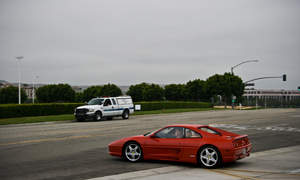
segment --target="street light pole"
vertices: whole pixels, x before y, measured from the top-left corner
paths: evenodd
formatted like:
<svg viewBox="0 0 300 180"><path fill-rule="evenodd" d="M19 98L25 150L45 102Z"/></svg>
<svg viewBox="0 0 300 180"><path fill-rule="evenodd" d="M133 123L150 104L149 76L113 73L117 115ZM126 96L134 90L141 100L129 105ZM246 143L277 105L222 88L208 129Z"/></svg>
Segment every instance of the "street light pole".
<svg viewBox="0 0 300 180"><path fill-rule="evenodd" d="M243 64L253 62L257 62L260 60L246 60L248 61L244 61L232 67L231 68L231 75L234 75L233 70L235 68ZM233 100L233 96L234 97L232 94L232 109L234 109L234 101L236 100Z"/></svg>
<svg viewBox="0 0 300 180"><path fill-rule="evenodd" d="M32 97L32 102L34 105L35 97L35 83L38 83L36 82L34 81L36 80L37 82L37 80L39 76L35 76L35 79L33 80L33 84Z"/></svg>
<svg viewBox="0 0 300 180"><path fill-rule="evenodd" d="M233 76L233 69L243 64L253 62L257 62L260 60L246 60L248 61L244 61L232 67L231 68L231 73Z"/></svg>
<svg viewBox="0 0 300 180"><path fill-rule="evenodd" d="M18 104L21 104L21 59L25 58L23 56L19 56L17 57L16 57L18 64L18 77L19 75L18 80L19 78L18 87Z"/></svg>

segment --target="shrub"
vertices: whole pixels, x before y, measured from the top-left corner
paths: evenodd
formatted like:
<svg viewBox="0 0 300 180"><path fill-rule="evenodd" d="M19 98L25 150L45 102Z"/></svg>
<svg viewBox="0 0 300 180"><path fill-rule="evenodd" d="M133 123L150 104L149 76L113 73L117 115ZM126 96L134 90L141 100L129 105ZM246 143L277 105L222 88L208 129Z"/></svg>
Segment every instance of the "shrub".
<svg viewBox="0 0 300 180"><path fill-rule="evenodd" d="M22 105L14 104L0 105L0 118L22 117L27 116L36 116L53 115L66 114L70 114L74 113L74 109L79 106L83 105L83 103L44 103L42 104L20 104Z"/></svg>

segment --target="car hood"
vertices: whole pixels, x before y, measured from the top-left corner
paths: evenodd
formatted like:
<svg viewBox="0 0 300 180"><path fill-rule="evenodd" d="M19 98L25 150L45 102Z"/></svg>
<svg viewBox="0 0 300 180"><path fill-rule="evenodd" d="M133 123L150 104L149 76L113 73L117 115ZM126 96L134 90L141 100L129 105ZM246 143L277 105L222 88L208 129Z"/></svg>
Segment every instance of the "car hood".
<svg viewBox="0 0 300 180"><path fill-rule="evenodd" d="M144 135L139 135L135 136L127 137L117 140L116 140L110 143L109 146L114 145L112 146L116 145L120 145L118 146L122 145L121 146L128 141L133 140L135 140L145 137Z"/></svg>
<svg viewBox="0 0 300 180"><path fill-rule="evenodd" d="M83 105L85 106L80 106L76 108L78 109L94 109L99 106L102 106L100 105Z"/></svg>

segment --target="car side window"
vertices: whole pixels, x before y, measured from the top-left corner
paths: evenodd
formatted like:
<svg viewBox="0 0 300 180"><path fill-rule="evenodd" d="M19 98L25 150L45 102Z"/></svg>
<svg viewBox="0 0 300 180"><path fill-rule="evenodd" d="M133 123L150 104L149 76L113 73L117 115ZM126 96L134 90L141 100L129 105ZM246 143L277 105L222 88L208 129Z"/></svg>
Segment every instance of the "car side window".
<svg viewBox="0 0 300 180"><path fill-rule="evenodd" d="M188 138L202 138L202 136L198 133L190 129L186 128L185 129L185 137Z"/></svg>
<svg viewBox="0 0 300 180"><path fill-rule="evenodd" d="M199 129L206 132L212 134L219 135L222 134L218 132L209 128L205 127L200 127Z"/></svg>
<svg viewBox="0 0 300 180"><path fill-rule="evenodd" d="M113 99L112 98L113 105L116 105L116 101Z"/></svg>
<svg viewBox="0 0 300 180"><path fill-rule="evenodd" d="M182 127L169 127L164 129L163 129L155 134L156 137L159 138L183 138L184 136L184 131Z"/></svg>
<svg viewBox="0 0 300 180"><path fill-rule="evenodd" d="M111 103L110 99L106 99L104 103L104 106L108 106L112 104Z"/></svg>

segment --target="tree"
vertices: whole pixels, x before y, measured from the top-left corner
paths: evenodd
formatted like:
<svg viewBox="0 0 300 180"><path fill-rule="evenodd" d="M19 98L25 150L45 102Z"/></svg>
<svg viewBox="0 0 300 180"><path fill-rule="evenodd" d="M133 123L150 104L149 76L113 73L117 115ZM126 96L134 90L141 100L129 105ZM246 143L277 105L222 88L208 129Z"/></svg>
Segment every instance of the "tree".
<svg viewBox="0 0 300 180"><path fill-rule="evenodd" d="M215 74L207 79L207 88L209 96L214 97L212 96L220 95L224 98L225 106L229 103L233 95L237 97L240 100L244 92L244 85L241 78L230 73L224 73L224 75Z"/></svg>
<svg viewBox="0 0 300 180"><path fill-rule="evenodd" d="M102 86L92 86L84 90L83 95L83 101L87 101L86 102L93 98L97 97L101 97Z"/></svg>
<svg viewBox="0 0 300 180"><path fill-rule="evenodd" d="M37 89L36 94L37 98L39 101L40 102L74 102L75 98L75 92L71 87L70 85L66 84L60 84L56 85L49 85L43 86Z"/></svg>
<svg viewBox="0 0 300 180"><path fill-rule="evenodd" d="M147 101L156 101L163 100L164 95L164 91L163 88L156 84L150 84L152 85L147 85L145 90L144 93L144 100Z"/></svg>
<svg viewBox="0 0 300 180"><path fill-rule="evenodd" d="M129 89L126 94L131 96L134 102L143 101L144 99L144 92L147 86L148 86L146 82L145 84L144 82L139 84L133 85L132 84L129 88Z"/></svg>
<svg viewBox="0 0 300 180"><path fill-rule="evenodd" d="M5 88L0 89L0 102L1 104L14 103L18 103L18 87L10 86ZM27 96L24 90L25 89L21 89L21 101L22 103L26 101L28 97Z"/></svg>
<svg viewBox="0 0 300 180"><path fill-rule="evenodd" d="M185 100L187 99L186 94L186 89L185 85L181 84L170 84L165 86L165 98L168 100L173 100L177 101L181 100Z"/></svg>
<svg viewBox="0 0 300 180"><path fill-rule="evenodd" d="M75 93L75 102L83 102L84 101L83 98L83 93L82 92L79 92Z"/></svg>
<svg viewBox="0 0 300 180"><path fill-rule="evenodd" d="M114 84L111 84L109 83L103 86L92 86L83 91L83 101L89 101L91 99L96 97L109 96L113 97L122 95L122 92L120 88Z"/></svg>
<svg viewBox="0 0 300 180"><path fill-rule="evenodd" d="M153 84L141 83L139 84L130 86L128 92L127 90L127 94L131 96L134 102L143 101L149 101L162 100L164 96L164 90L159 85Z"/></svg>
<svg viewBox="0 0 300 180"><path fill-rule="evenodd" d="M206 83L205 81L198 79L194 79L196 80L190 81L186 84L186 89L187 97L189 100L198 101L202 100L206 101L208 98Z"/></svg>
<svg viewBox="0 0 300 180"><path fill-rule="evenodd" d="M101 90L101 95L104 96L110 96L114 97L122 95L122 92L120 88L114 84L112 84L108 83L108 84L103 86Z"/></svg>

